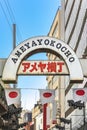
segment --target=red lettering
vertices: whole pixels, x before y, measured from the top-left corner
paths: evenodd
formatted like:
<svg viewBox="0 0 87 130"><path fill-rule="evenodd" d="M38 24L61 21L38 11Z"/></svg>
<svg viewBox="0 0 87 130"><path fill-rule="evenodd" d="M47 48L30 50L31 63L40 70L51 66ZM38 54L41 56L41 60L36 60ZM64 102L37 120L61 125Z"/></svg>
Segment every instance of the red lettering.
<svg viewBox="0 0 87 130"><path fill-rule="evenodd" d="M62 72L62 66L65 64L62 62L56 64L60 67L59 68L58 72Z"/></svg>
<svg viewBox="0 0 87 130"><path fill-rule="evenodd" d="M48 71L49 72L56 72L56 62L48 62L47 66L48 65L47 69Z"/></svg>
<svg viewBox="0 0 87 130"><path fill-rule="evenodd" d="M27 68L28 70L30 66L30 63L22 63L23 67L24 67L23 72L26 72Z"/></svg>
<svg viewBox="0 0 87 130"><path fill-rule="evenodd" d="M40 68L41 72L43 72L46 66L46 64L41 62L39 62L38 67Z"/></svg>
<svg viewBox="0 0 87 130"><path fill-rule="evenodd" d="M37 71L37 65L36 67L37 63L35 61L33 65L32 63L31 66L32 68L29 70L30 72Z"/></svg>

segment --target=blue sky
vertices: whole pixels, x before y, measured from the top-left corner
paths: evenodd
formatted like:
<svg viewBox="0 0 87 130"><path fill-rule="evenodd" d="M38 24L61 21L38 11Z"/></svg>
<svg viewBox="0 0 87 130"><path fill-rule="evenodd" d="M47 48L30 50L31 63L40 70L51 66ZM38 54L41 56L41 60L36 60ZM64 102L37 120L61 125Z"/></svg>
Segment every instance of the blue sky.
<svg viewBox="0 0 87 130"><path fill-rule="evenodd" d="M60 4L59 0L0 0L0 58L8 58L13 48L12 37L12 24L15 23L16 25L16 45L21 44L19 43L31 37L47 35L48 34L53 21L56 14L57 10L60 5ZM16 86L23 88L45 88L47 84L46 81L46 77L44 76L22 76L18 77L18 85ZM21 89L22 99L22 104L23 108L30 109L32 108L34 103L35 103L39 96L38 95L38 90L24 89L22 91ZM45 54L42 54L38 54L30 57L30 59L35 59L46 59L46 58ZM42 57L42 55L43 55L43 58Z"/></svg>

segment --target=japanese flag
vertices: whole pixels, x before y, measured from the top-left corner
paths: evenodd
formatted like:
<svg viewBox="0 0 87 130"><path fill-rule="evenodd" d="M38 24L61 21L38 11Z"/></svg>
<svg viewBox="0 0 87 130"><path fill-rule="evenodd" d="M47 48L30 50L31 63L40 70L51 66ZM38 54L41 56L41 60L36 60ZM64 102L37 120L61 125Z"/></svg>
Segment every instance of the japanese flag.
<svg viewBox="0 0 87 130"><path fill-rule="evenodd" d="M81 99L82 102L86 102L87 100L87 88L77 88L73 89L73 97L74 101L80 101Z"/></svg>
<svg viewBox="0 0 87 130"><path fill-rule="evenodd" d="M40 89L40 100L42 104L51 103L55 98L55 90L50 89L52 90L48 89Z"/></svg>
<svg viewBox="0 0 87 130"><path fill-rule="evenodd" d="M20 93L20 89L14 88L8 88L4 90L6 91L5 92L7 103L8 105L15 104L16 105L20 105L21 94Z"/></svg>

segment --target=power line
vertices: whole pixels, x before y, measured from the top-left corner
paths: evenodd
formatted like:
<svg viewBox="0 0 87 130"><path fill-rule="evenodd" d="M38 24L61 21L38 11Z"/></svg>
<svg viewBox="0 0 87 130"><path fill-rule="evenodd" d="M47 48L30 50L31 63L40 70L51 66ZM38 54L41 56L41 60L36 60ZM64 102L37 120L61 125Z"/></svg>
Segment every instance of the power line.
<svg viewBox="0 0 87 130"><path fill-rule="evenodd" d="M10 17L12 22L14 21L15 23L15 18L13 13L10 7L8 2L5 1L7 0L4 0L4 2L8 11ZM8 4L7 5L7 3L8 3ZM12 16L13 16L13 17L12 18Z"/></svg>
<svg viewBox="0 0 87 130"><path fill-rule="evenodd" d="M14 21L17 25L14 14L10 5L9 1L8 0L4 0L5 5L9 15L9 18L8 17L4 8L3 7L2 3L0 1L0 5L4 15L8 24L11 31L12 33L12 25L11 24L12 22L13 25ZM19 39L18 34L22 40L22 36L18 27L18 26L17 24L18 36L17 34L17 39ZM10 22L11 20L11 22L10 24ZM10 18L10 20L9 19Z"/></svg>
<svg viewBox="0 0 87 130"><path fill-rule="evenodd" d="M34 90L38 90L42 88L23 88L17 87L20 89L27 89Z"/></svg>
<svg viewBox="0 0 87 130"><path fill-rule="evenodd" d="M13 16L13 21L17 24L13 11L8 0L7 1L8 7L9 9L7 10L11 10L8 12L11 12L12 16ZM21 39L22 39L22 36L20 31L18 25L17 26L18 33ZM6 0L5 1L6 3ZM17 36L18 36L18 35L17 34ZM9 13L9 14L10 14L10 13Z"/></svg>
<svg viewBox="0 0 87 130"><path fill-rule="evenodd" d="M3 12L6 18L6 19L11 31L12 31L11 26L6 13L5 12L1 2L0 1L0 5Z"/></svg>

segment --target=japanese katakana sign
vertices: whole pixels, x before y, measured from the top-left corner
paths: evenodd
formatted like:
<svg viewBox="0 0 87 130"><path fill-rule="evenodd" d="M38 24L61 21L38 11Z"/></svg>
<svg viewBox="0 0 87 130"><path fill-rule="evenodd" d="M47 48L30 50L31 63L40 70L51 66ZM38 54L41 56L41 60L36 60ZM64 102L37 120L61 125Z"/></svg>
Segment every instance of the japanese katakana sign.
<svg viewBox="0 0 87 130"><path fill-rule="evenodd" d="M69 73L65 64L64 61L23 61L20 66L19 70L18 71L18 75L22 75L20 74L24 75L31 74L29 75L36 74L56 74L54 73L58 74L62 74L69 75Z"/></svg>
<svg viewBox="0 0 87 130"><path fill-rule="evenodd" d="M37 37L29 39L28 39L24 41L16 47L10 55L5 64L2 76L2 80L9 83L17 82L18 70L19 72L20 65L23 60L24 59L36 53L43 52L47 52L52 53L57 55L55 56L61 56L65 63L69 73L70 77L70 82L79 82L83 81L83 75L82 68L80 64L79 60L74 51L66 44L62 41L55 38L44 36L42 37ZM50 75L49 71L56 71L55 74L57 74L57 71L61 69L59 68L53 67L52 69L52 66L50 68L50 65L56 66L59 67L60 67L61 66L57 64L59 63L48 63L44 64L41 62L39 63L30 64L28 63L27 65L23 64L22 65L23 69L24 69L28 66L28 72L38 71L36 70L39 69L41 73L45 71L43 70L46 69ZM55 70L54 70L55 68L57 69ZM62 66L63 68L63 65Z"/></svg>

